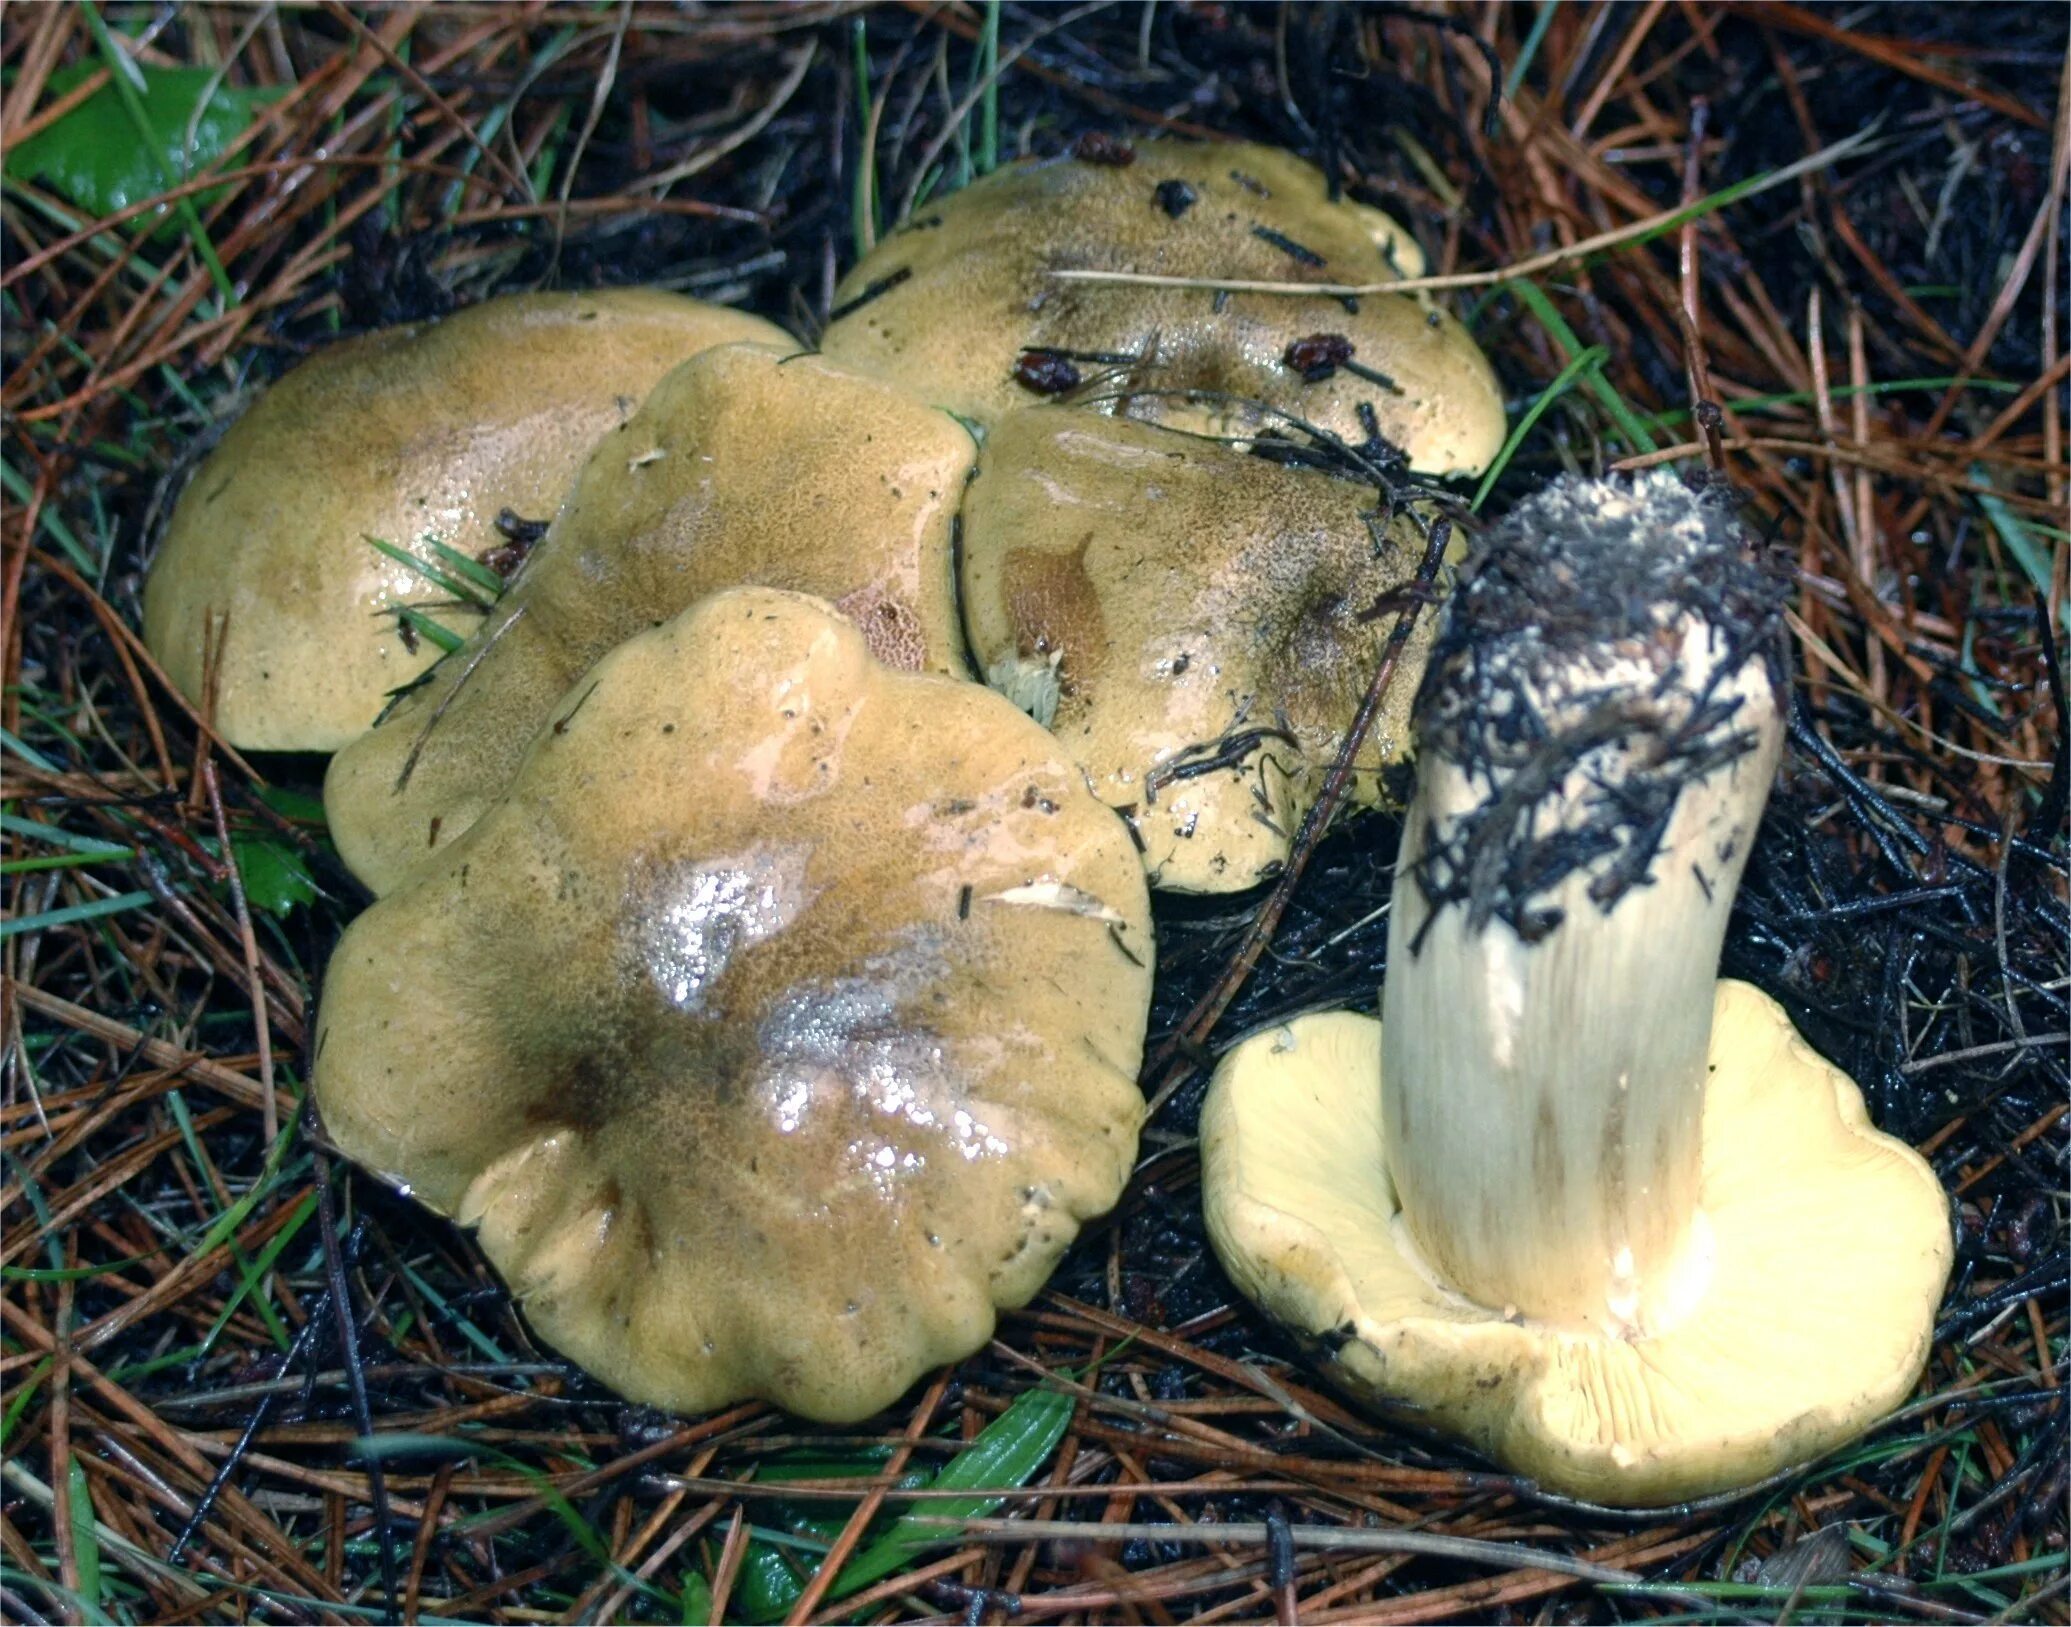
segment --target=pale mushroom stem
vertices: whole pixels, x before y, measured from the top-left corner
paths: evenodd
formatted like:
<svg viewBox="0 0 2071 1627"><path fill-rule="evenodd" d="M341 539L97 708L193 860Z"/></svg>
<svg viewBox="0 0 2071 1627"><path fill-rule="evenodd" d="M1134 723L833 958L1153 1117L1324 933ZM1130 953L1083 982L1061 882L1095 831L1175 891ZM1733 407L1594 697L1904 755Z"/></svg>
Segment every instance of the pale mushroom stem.
<svg viewBox="0 0 2071 1627"><path fill-rule="evenodd" d="M1409 1243L1435 1279L1476 1304L1556 1324L1641 1338L1670 1324L1703 1292L1710 1261L1699 1196L1701 1126L1715 986L1727 917L1776 766L1783 728L1774 630L1782 599L1776 575L1754 561L1722 498L1694 495L1665 473L1630 484L1563 482L1522 507L1486 545L1455 605L1417 701L1420 774L1397 869L1384 1002L1382 1092L1388 1167Z"/></svg>

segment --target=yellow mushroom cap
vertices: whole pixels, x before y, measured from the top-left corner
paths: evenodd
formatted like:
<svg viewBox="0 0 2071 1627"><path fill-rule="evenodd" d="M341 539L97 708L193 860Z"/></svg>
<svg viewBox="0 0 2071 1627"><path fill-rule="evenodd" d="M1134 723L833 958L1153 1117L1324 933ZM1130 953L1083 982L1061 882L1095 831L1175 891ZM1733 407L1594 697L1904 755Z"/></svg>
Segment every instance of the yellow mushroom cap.
<svg viewBox="0 0 2071 1627"><path fill-rule="evenodd" d="M1932 1171L1913 1150L1870 1126L1855 1083L1808 1047L1773 1000L1745 983L1717 984L1703 1125L1700 1205L1711 1234L1710 1279L1680 1322L1639 1341L1503 1316L1437 1285L1414 1253L1387 1172L1380 1088L1381 1024L1349 1013L1307 1017L1246 1039L1220 1063L1201 1115L1203 1186L1208 1230L1220 1260L1243 1292L1322 1355L1328 1375L1354 1398L1466 1441L1553 1491L1612 1505L1651 1506L1744 1486L1849 1441L1902 1402L1923 1367L1953 1250L1946 1200Z"/></svg>
<svg viewBox="0 0 2071 1627"><path fill-rule="evenodd" d="M1243 889L1278 870L1360 704L1397 613L1367 614L1413 577L1424 545L1415 525L1403 517L1384 527L1373 487L1244 455L1214 441L1073 409L1042 407L1007 415L990 431L964 508L962 578L966 630L987 679L1046 722L1091 776L1097 795L1131 819L1154 887L1203 893ZM1364 748L1350 794L1358 801L1378 799L1378 766L1400 758L1433 617L1411 637Z"/></svg>
<svg viewBox="0 0 2071 1627"><path fill-rule="evenodd" d="M976 448L955 419L822 358L766 345L713 348L663 379L636 415L598 442L561 512L487 620L377 727L332 761L324 793L332 831L346 864L378 894L467 827L500 793L537 728L565 688L615 645L713 592L753 583L830 598L862 628L875 654L897 667L962 676L965 671L953 584L952 527Z"/></svg>
<svg viewBox="0 0 2071 1627"><path fill-rule="evenodd" d="M720 594L618 648L562 699L503 798L460 840L352 924L331 961L321 1006L313 1087L328 1132L350 1157L470 1226L547 1341L632 1399L690 1412L758 1396L813 1418L846 1422L885 1407L925 1370L981 1347L1000 1308L1028 1301L1084 1221L1112 1206L1130 1169L1143 1107L1137 1080L1153 961L1147 894L1128 835L1039 728L980 685L886 669L825 602L758 588Z"/></svg>
<svg viewBox="0 0 2071 1627"><path fill-rule="evenodd" d="M475 557L502 541L493 524L503 508L529 518L551 517L596 438L625 420L653 384L678 362L717 343L786 337L764 319L655 289L500 296L438 321L377 331L324 348L282 376L224 435L183 490L144 588L145 642L182 693L202 704L210 620L226 616L213 721L226 740L252 750L333 751L372 726L390 692L418 676L439 654L430 644L406 645L390 611L441 597L420 574L376 551L371 536L425 557L424 537Z"/></svg>
<svg viewBox="0 0 2071 1627"><path fill-rule="evenodd" d="M1329 197L1323 173L1289 153L1260 145L1139 142L1127 164L1072 157L1010 165L929 206L865 257L836 289L835 318L821 340L826 354L900 382L937 404L984 423L1043 398L1031 386L1098 399L1129 392L1208 392L1233 398L1221 401L1132 393L1121 409L1133 417L1222 431L1272 425L1278 408L1356 444L1371 434L1359 410L1424 473L1478 473L1499 451L1505 431L1501 391L1487 362L1460 324L1419 295L1371 294L1352 299L1057 281L1055 270L1097 270L1250 281L1362 284L1421 276L1423 257L1408 233L1376 209ZM1384 376L1379 383L1342 365L1303 371L1289 364L1290 345L1323 337L1347 342L1353 364Z"/></svg>

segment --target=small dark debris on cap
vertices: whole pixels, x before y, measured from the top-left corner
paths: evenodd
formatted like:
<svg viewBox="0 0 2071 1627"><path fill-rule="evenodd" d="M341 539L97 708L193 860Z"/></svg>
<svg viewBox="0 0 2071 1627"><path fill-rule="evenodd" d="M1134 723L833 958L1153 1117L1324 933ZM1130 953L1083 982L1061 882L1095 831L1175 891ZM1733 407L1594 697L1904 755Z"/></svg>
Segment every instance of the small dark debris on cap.
<svg viewBox="0 0 2071 1627"><path fill-rule="evenodd" d="M829 322L841 320L909 280L913 274L911 266L903 266L880 278L872 280L856 295L829 312Z"/></svg>
<svg viewBox="0 0 2071 1627"><path fill-rule="evenodd" d="M1020 386L1038 395L1052 396L1062 394L1076 388L1082 380L1079 370L1069 359L1055 351L1043 349L1029 349L1022 352L1015 365L1014 378Z"/></svg>
<svg viewBox="0 0 2071 1627"><path fill-rule="evenodd" d="M1290 341L1283 355L1283 365L1301 376L1305 382L1313 383L1325 381L1354 356L1355 346L1346 335L1334 333L1316 333Z"/></svg>
<svg viewBox="0 0 2071 1627"><path fill-rule="evenodd" d="M1263 225L1253 225L1252 235L1272 246L1304 266L1320 270L1328 264L1325 257L1284 234Z"/></svg>
<svg viewBox="0 0 2071 1627"><path fill-rule="evenodd" d="M1092 164L1121 168L1133 164L1136 156L1134 147L1122 139L1097 130L1089 130L1081 135L1074 144L1073 155L1081 161Z"/></svg>
<svg viewBox="0 0 2071 1627"><path fill-rule="evenodd" d="M1169 217L1176 220L1182 217L1198 200L1198 192L1184 180L1174 178L1159 182L1154 190L1154 197L1157 204Z"/></svg>
<svg viewBox="0 0 2071 1627"><path fill-rule="evenodd" d="M494 521L498 533L506 540L476 555L478 561L507 582L524 562L531 549L549 529L548 521L523 518L510 508L503 508Z"/></svg>
<svg viewBox="0 0 2071 1627"><path fill-rule="evenodd" d="M1300 375L1305 383L1319 383L1333 377L1339 368L1393 395L1403 394L1401 387L1389 375L1354 360L1355 347L1346 335L1332 333L1318 333L1292 341L1283 353L1282 364Z"/></svg>

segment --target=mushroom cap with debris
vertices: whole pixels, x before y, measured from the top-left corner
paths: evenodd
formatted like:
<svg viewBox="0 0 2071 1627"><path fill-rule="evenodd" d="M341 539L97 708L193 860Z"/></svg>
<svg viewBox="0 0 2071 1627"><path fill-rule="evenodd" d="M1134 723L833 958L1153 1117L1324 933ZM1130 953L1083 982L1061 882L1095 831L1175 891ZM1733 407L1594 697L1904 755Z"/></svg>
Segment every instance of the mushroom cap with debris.
<svg viewBox="0 0 2071 1627"><path fill-rule="evenodd" d="M1354 1398L1420 1426L1462 1437L1489 1457L1567 1495L1619 1506L1661 1505L1747 1485L1853 1439L1905 1399L1923 1367L1953 1248L1944 1194L1923 1158L1869 1123L1858 1087L1800 1039L1785 1012L1755 987L1728 980L1717 985L1703 1132L1701 1200L1712 1246L1708 1282L1683 1321L1637 1341L1479 1306L1438 1283L1410 1240L1399 1198L1388 1178L1381 1091L1381 1023L1346 1012L1305 1017L1247 1038L1221 1062L1201 1120L1207 1223L1219 1257L1241 1290L1318 1354L1325 1374Z"/></svg>
<svg viewBox="0 0 2071 1627"><path fill-rule="evenodd" d="M1088 772L1099 796L1130 818L1154 887L1191 892L1238 891L1279 869L1359 707L1424 547L1413 520L1387 516L1375 486L1244 454L1211 440L1068 408L1038 407L1006 416L990 432L964 508L962 573L966 629L987 680L1048 725ZM1406 752L1409 711L1435 618L1412 633L1349 785L1355 803L1380 800L1380 769Z"/></svg>
<svg viewBox="0 0 2071 1627"><path fill-rule="evenodd" d="M501 792L533 735L566 687L617 644L711 593L752 583L831 599L860 626L877 657L902 669L961 676L966 672L951 559L954 519L976 452L969 433L954 419L889 386L789 346L741 345L711 349L664 378L635 415L599 440L560 513L487 618L456 652L330 766L324 797L333 835L349 868L379 894L464 831Z"/></svg>
<svg viewBox="0 0 2071 1627"><path fill-rule="evenodd" d="M1286 413L1357 446L1377 432L1426 474L1475 474L1493 459L1506 433L1501 392L1490 366L1461 325L1422 295L1372 294L1350 298L1060 281L1054 271L1092 270L1245 281L1364 284L1419 277L1424 256L1408 233L1378 210L1330 196L1323 173L1290 153L1256 144L1202 144L1160 139L1005 167L923 210L865 256L839 286L822 346L828 355L903 383L931 401L983 424L1049 395L1080 402L1117 399L1127 416L1220 432L1272 428Z"/></svg>
<svg viewBox="0 0 2071 1627"><path fill-rule="evenodd" d="M560 701L501 800L462 838L352 925L331 962L321 1009L314 1090L327 1130L347 1155L469 1226L548 1341L631 1399L690 1412L758 1396L818 1420L852 1421L888 1405L924 1371L982 1346L1000 1308L1027 1302L1083 1222L1113 1205L1131 1167L1143 1105L1136 1082L1154 960L1146 890L1128 835L1041 729L982 686L886 669L825 602L747 588L718 595L616 649Z"/></svg>
<svg viewBox="0 0 2071 1627"><path fill-rule="evenodd" d="M212 623L223 626L214 700L214 726L232 745L255 750L334 751L372 726L389 695L431 666L439 650L398 629L395 608L440 597L423 575L375 550L374 537L436 563L425 538L474 557L499 545L498 512L550 518L596 439L625 420L669 368L714 344L786 336L762 318L655 289L499 296L440 320L381 330L331 345L300 363L264 392L207 456L179 498L144 590L145 643L189 701L205 705Z"/></svg>

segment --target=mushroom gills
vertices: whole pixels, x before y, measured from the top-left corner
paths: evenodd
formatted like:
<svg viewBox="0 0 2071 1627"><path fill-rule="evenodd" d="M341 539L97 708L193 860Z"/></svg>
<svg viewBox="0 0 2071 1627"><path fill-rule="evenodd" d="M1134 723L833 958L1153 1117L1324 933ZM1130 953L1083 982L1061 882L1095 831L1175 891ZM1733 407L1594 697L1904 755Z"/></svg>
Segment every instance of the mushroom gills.
<svg viewBox="0 0 2071 1627"><path fill-rule="evenodd" d="M1848 1442L1905 1400L1924 1365L1952 1250L1944 1195L1924 1159L1870 1125L1857 1086L1807 1047L1772 999L1730 979L1716 985L1698 1191L1713 1243L1703 1292L1671 1328L1642 1340L1617 1338L1479 1303L1438 1282L1408 1241L1381 1105L1383 1024L1348 1012L1309 1016L1246 1038L1219 1065L1200 1123L1207 1224L1215 1251L1239 1290L1297 1336L1344 1393L1409 1425L1460 1437L1486 1456L1562 1494L1614 1506L1656 1506L1738 1488Z"/></svg>

